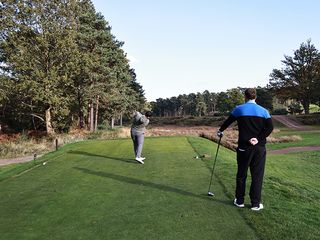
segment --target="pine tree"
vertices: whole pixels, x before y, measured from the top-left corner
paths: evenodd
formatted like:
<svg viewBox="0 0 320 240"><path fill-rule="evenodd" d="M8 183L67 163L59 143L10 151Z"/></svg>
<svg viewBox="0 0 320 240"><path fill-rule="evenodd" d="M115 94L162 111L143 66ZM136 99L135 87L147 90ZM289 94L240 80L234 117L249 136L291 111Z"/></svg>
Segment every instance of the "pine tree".
<svg viewBox="0 0 320 240"><path fill-rule="evenodd" d="M302 103L305 113L308 114L309 112L309 107L310 103L316 103L319 101L320 71L319 65L320 59L320 53L311 42L309 39L306 43L302 43L299 49L295 51L293 57L289 56L285 56L285 60L281 61L284 65L284 69L274 69L270 76L270 85L275 92L278 97L282 99L294 99Z"/></svg>

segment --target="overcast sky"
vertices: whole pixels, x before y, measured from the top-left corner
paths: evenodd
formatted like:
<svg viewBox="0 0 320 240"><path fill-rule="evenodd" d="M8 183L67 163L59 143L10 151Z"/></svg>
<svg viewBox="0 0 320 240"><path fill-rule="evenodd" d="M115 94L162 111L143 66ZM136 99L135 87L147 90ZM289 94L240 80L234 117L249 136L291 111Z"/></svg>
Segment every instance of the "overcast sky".
<svg viewBox="0 0 320 240"><path fill-rule="evenodd" d="M320 13L320 0L227 0L223 1L209 0L93 0L97 12L101 12L112 28L112 32L118 40L125 42L123 48L130 60L131 67L135 69L138 82L143 86L147 100L152 101L157 99L204 91L219 92L238 87L265 87L269 81L269 75L274 68L282 68L281 62L285 55L293 55L294 50L298 49L301 43L310 39L317 49L320 49Z"/></svg>

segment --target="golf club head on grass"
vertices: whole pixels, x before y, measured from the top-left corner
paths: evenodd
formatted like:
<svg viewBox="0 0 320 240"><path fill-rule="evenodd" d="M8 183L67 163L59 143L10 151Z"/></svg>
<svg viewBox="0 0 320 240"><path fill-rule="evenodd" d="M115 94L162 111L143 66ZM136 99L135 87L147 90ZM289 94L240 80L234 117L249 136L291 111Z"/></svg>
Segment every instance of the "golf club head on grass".
<svg viewBox="0 0 320 240"><path fill-rule="evenodd" d="M214 193L210 191L209 191L207 195L212 197L213 195L214 197Z"/></svg>

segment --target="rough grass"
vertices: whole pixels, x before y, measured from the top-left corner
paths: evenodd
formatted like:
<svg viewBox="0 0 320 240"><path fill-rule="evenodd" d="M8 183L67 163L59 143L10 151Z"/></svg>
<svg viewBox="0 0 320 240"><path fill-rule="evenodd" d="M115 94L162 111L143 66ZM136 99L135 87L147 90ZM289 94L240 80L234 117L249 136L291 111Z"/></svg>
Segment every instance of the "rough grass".
<svg viewBox="0 0 320 240"><path fill-rule="evenodd" d="M267 138L267 142L271 144L286 143L298 142L302 140L302 137L298 135L291 135L293 134L287 135L280 135L280 129L275 129L273 133ZM221 142L222 145L227 148L234 151L237 147L238 135L238 130L234 128L230 128L225 131L222 139ZM216 128L215 131L209 132L201 132L200 136L213 141L218 142L218 138L216 134L217 130Z"/></svg>
<svg viewBox="0 0 320 240"><path fill-rule="evenodd" d="M56 147L56 142L59 148L65 144L77 142L90 139L106 139L125 138L130 136L130 132L128 132L127 128L116 128L112 130L102 131L98 131L93 133L86 131L73 131L68 134L58 134L54 136L47 137L45 136L39 137L31 135L23 134L19 134L9 135L1 134L0 143L0 158L10 158L29 155L38 154L48 153L49 151L53 151Z"/></svg>
<svg viewBox="0 0 320 240"><path fill-rule="evenodd" d="M221 123L226 117L224 116L200 116L202 117L196 116L188 116L184 117L152 117L151 120L152 125L157 126L165 126L169 125L180 126L184 127L187 126L209 126L218 127Z"/></svg>
<svg viewBox="0 0 320 240"><path fill-rule="evenodd" d="M320 125L320 114L318 111L317 113L305 115L298 115L296 116L297 120L298 120L302 123L308 125Z"/></svg>
<svg viewBox="0 0 320 240"><path fill-rule="evenodd" d="M272 135L276 137L276 138L291 137L299 136L302 139L298 141L286 142L281 142L273 144L269 144L267 145L268 149L274 150L279 149L291 147L312 146L320 146L320 132L319 130L309 131L295 131L287 129L284 129Z"/></svg>
<svg viewBox="0 0 320 240"><path fill-rule="evenodd" d="M38 154L46 152L53 150L53 143L48 141L49 140L39 140L32 139L28 140L8 141L2 141L0 144L0 157L3 158L7 158L20 156L31 155L35 153L39 153Z"/></svg>

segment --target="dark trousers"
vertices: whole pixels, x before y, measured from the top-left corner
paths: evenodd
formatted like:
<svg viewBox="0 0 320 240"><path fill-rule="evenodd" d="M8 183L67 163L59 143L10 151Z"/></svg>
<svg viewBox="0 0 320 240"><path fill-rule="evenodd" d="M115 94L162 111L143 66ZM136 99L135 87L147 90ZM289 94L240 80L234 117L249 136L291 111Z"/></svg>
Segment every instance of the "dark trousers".
<svg viewBox="0 0 320 240"><path fill-rule="evenodd" d="M252 180L250 188L250 193L249 193L251 200L251 204L256 207L261 201L261 195L263 179L266 157L266 150L265 146L251 146L245 149L237 148L237 162L238 168L236 178L236 196L238 204L244 202L246 183L248 167L250 170Z"/></svg>

